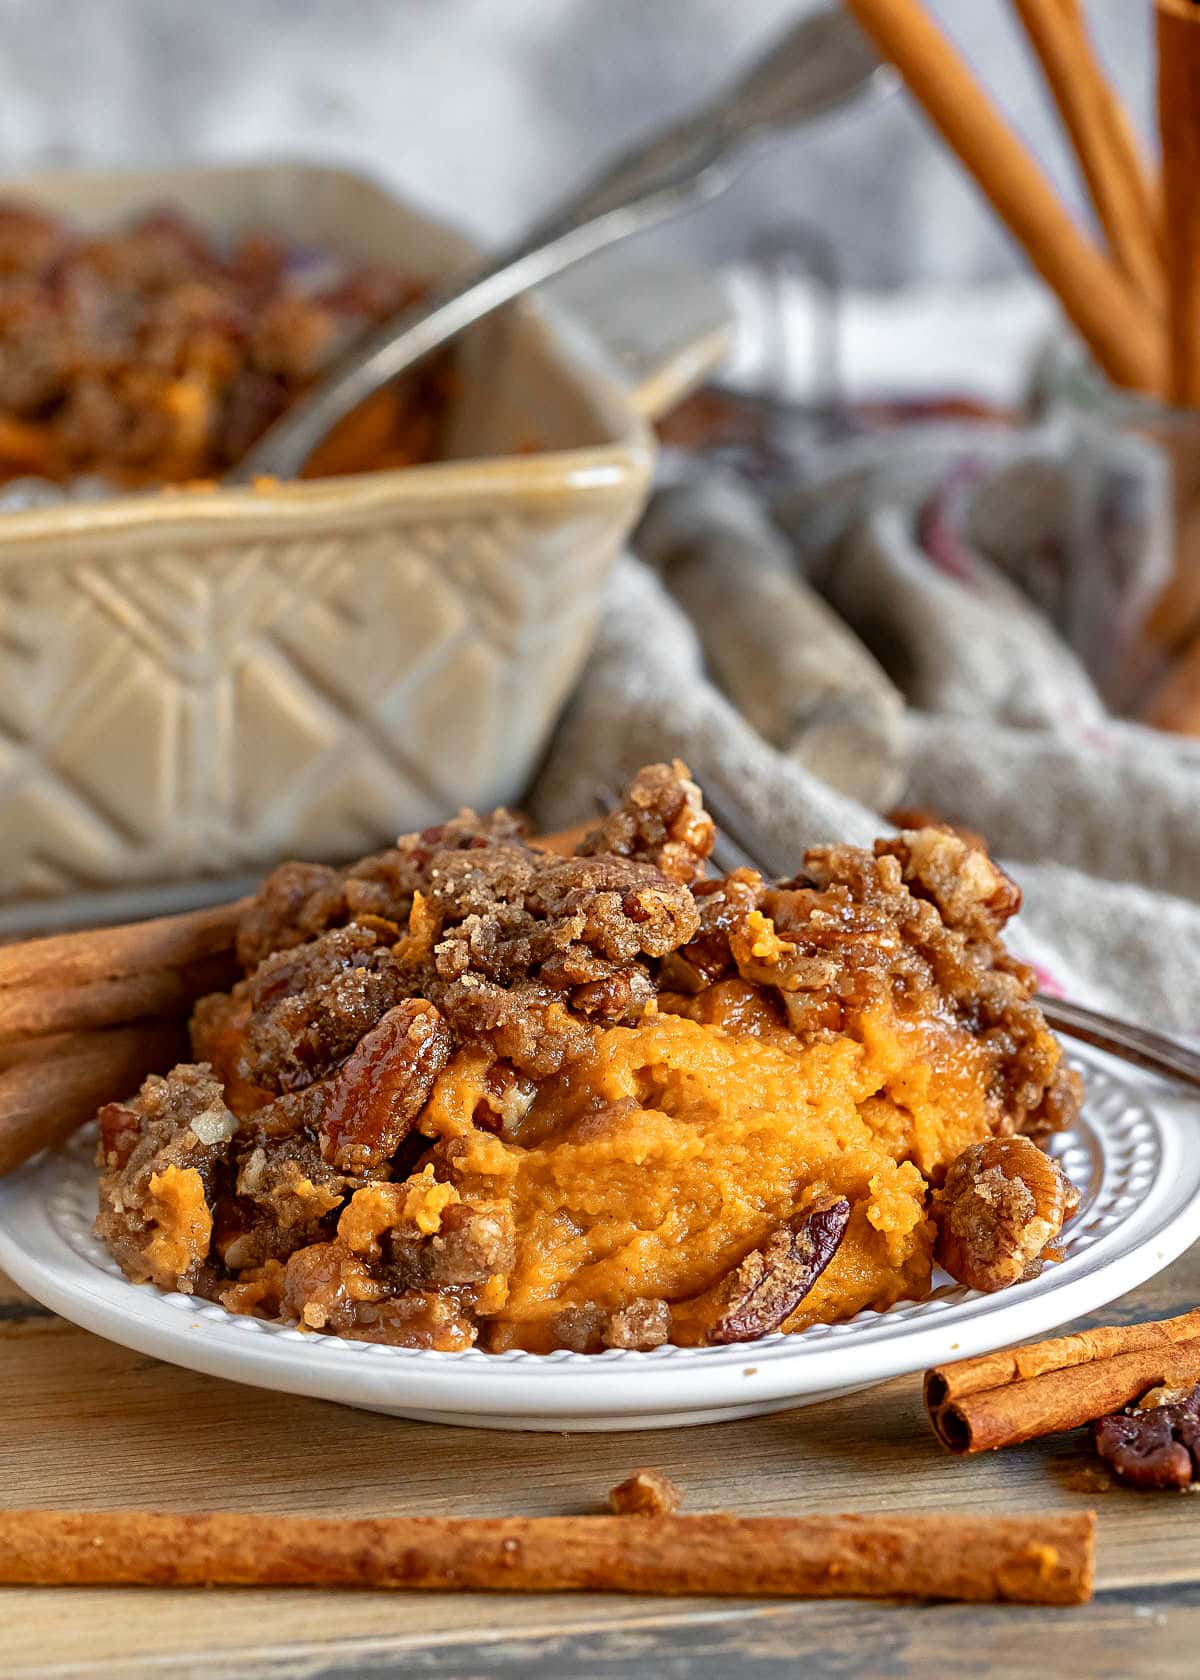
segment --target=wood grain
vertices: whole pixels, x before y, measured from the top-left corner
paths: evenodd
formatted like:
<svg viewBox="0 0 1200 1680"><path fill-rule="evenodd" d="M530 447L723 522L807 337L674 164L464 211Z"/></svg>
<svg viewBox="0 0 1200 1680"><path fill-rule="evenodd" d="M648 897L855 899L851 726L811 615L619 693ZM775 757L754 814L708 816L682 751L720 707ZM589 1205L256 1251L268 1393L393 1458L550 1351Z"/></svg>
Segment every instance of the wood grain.
<svg viewBox="0 0 1200 1680"><path fill-rule="evenodd" d="M1098 1602L1082 1610L976 1609L756 1604L701 1598L687 1606L624 1595L596 1598L357 1594L262 1590L6 1589L0 1592L7 1675L82 1673L95 1680L164 1672L227 1677L321 1676L325 1680L396 1671L435 1675L596 1675L794 1673L799 1649L816 1677L848 1672L949 1673L969 1638L973 1674L1016 1672L1012 1664L1068 1634L1073 1674L1183 1676L1200 1632L1200 1575L1192 1500L1139 1495L1111 1484L1078 1434L961 1462L941 1452L927 1428L918 1376L816 1407L697 1429L605 1435L517 1434L426 1426L204 1378L108 1344L53 1317L0 1279L0 1468L7 1506L257 1510L321 1514L548 1514L602 1511L607 1489L640 1463L659 1467L684 1489L686 1510L795 1515L833 1510L1023 1511L1098 1510ZM1083 1322L1107 1323L1180 1313L1200 1299L1200 1257L1194 1254L1133 1295Z"/></svg>

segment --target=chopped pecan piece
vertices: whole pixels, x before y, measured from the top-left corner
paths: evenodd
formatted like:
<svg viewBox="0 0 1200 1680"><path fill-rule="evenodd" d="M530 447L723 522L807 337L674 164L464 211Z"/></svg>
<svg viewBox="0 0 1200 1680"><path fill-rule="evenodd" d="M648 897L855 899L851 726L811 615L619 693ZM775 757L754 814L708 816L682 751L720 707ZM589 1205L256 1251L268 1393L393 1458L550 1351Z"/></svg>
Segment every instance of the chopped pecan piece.
<svg viewBox="0 0 1200 1680"><path fill-rule="evenodd" d="M533 981L506 986L468 974L446 987L436 987L438 1006L451 1027L462 1039L476 1039L489 1045L499 1057L510 1062L519 1075L539 1080L559 1071L564 1062L585 1052L593 1037L593 1027L567 1010L562 995Z"/></svg>
<svg viewBox="0 0 1200 1680"><path fill-rule="evenodd" d="M418 1266L418 1276L431 1287L442 1288L482 1285L511 1269L515 1256L515 1240L511 1210L502 1204L488 1210L460 1204L445 1209L440 1228L423 1247Z"/></svg>
<svg viewBox="0 0 1200 1680"><path fill-rule="evenodd" d="M1093 1438L1099 1458L1123 1481L1137 1488L1185 1490L1200 1483L1200 1384L1189 1390L1159 1388L1142 1397L1136 1405L1093 1423Z"/></svg>
<svg viewBox="0 0 1200 1680"><path fill-rule="evenodd" d="M614 1312L610 1317L602 1337L605 1347L647 1351L667 1342L670 1330L670 1310L666 1300L639 1298Z"/></svg>
<svg viewBox="0 0 1200 1680"><path fill-rule="evenodd" d="M661 971L665 985L687 993L699 992L735 967L730 937L745 924L747 916L760 908L767 887L761 876L749 869L738 869L725 878L698 883L694 893L700 917L699 931L688 944L663 958Z"/></svg>
<svg viewBox="0 0 1200 1680"><path fill-rule="evenodd" d="M316 1140L306 1132L290 1136L257 1135L239 1160L233 1195L222 1197L214 1209L213 1248L229 1271L240 1271L286 1260L295 1250L329 1237L332 1219L352 1187L352 1181L322 1160Z"/></svg>
<svg viewBox="0 0 1200 1680"><path fill-rule="evenodd" d="M772 1234L764 1245L746 1256L726 1284L723 1308L708 1333L710 1343L725 1344L754 1340L778 1329L808 1294L837 1251L845 1233L851 1212L849 1200L841 1198L816 1204L787 1222Z"/></svg>
<svg viewBox="0 0 1200 1680"><path fill-rule="evenodd" d="M968 1287L989 1293L1037 1275L1043 1265L1040 1256L1078 1206L1079 1194L1055 1162L1027 1137L994 1138L967 1148L950 1166L942 1189L935 1194L930 1213L938 1230L934 1256L951 1276Z"/></svg>
<svg viewBox="0 0 1200 1680"><path fill-rule="evenodd" d="M338 1240L304 1247L292 1254L287 1263L282 1289L281 1310L284 1317L308 1329L343 1335L354 1327L360 1304L380 1300L386 1293L385 1286L373 1277L366 1263Z"/></svg>
<svg viewBox="0 0 1200 1680"><path fill-rule="evenodd" d="M435 1180L429 1168L403 1182L379 1184L357 1191L339 1220L338 1237L350 1250L382 1265L389 1289L460 1288L484 1285L510 1270L516 1253L511 1210L503 1204L475 1206L462 1202L453 1186Z"/></svg>
<svg viewBox="0 0 1200 1680"><path fill-rule="evenodd" d="M354 1326L341 1333L349 1340L375 1342L410 1348L428 1348L444 1352L462 1351L473 1346L477 1330L456 1296L431 1290L413 1290L375 1303L363 1302L357 1307Z"/></svg>
<svg viewBox="0 0 1200 1680"><path fill-rule="evenodd" d="M626 965L643 956L661 957L695 935L700 920L691 892L648 863L614 857L558 858L508 846L494 846L482 851L448 855L434 861L429 898L446 927L437 951L437 972L448 980L473 971L502 982L537 974L563 987L603 978L613 965Z"/></svg>
<svg viewBox="0 0 1200 1680"><path fill-rule="evenodd" d="M559 858L508 843L434 855L428 865L429 887L419 901L422 916L439 930L432 946L432 969L419 974L414 983L435 1002L460 1038L482 1040L525 1075L544 1078L588 1047L591 1019L635 1022L653 999L655 988L648 964L692 937L700 921L692 892L650 864L617 856ZM400 962L408 973L407 945L401 948Z"/></svg>
<svg viewBox="0 0 1200 1680"><path fill-rule="evenodd" d="M239 1073L256 1085L280 1092L297 1091L332 1070L404 995L406 981L390 949L393 938L378 927L355 924L329 931L307 944L269 956L243 985L251 1005Z"/></svg>
<svg viewBox="0 0 1200 1680"><path fill-rule="evenodd" d="M927 828L939 828L957 836L969 845L985 852L990 852L987 840L981 832L946 819L937 811L929 807L913 806L898 806L885 812L886 820L899 830L913 830Z"/></svg>
<svg viewBox="0 0 1200 1680"><path fill-rule="evenodd" d="M243 915L237 938L237 956L247 973L272 954L304 944L321 933L350 919L345 873L321 864L292 861L283 863L268 876ZM377 913L380 906L372 904Z"/></svg>
<svg viewBox="0 0 1200 1680"><path fill-rule="evenodd" d="M678 1510L682 1502L682 1493L670 1479L658 1471L643 1468L635 1471L630 1476L610 1490L608 1497L609 1508L617 1515L668 1516Z"/></svg>
<svg viewBox="0 0 1200 1680"><path fill-rule="evenodd" d="M519 840L523 829L519 820L502 808L483 818L466 809L448 823L399 838L395 848L366 857L344 870L303 862L284 863L269 875L243 917L238 938L238 958L248 972L273 953L307 943L324 932L374 914L402 925L409 917L414 895L428 884L430 863L439 853Z"/></svg>
<svg viewBox="0 0 1200 1680"><path fill-rule="evenodd" d="M600 1351L603 1345L603 1333L606 1326L607 1316L603 1309L593 1302L582 1304L571 1304L560 1309L553 1319L552 1329L557 1346L574 1352L589 1353Z"/></svg>
<svg viewBox="0 0 1200 1680"><path fill-rule="evenodd" d="M1017 885L991 858L985 847L946 826L907 829L895 838L875 841L875 855L896 857L902 865L903 878L913 895L935 903L946 926L963 930L969 937L987 942L995 940L1006 922L1021 908L1021 893Z"/></svg>
<svg viewBox="0 0 1200 1680"><path fill-rule="evenodd" d="M628 968L616 970L606 977L575 987L571 997L572 1006L576 1012L588 1019L631 1024L640 1019L649 1003L656 995L655 983L644 969L632 965Z"/></svg>

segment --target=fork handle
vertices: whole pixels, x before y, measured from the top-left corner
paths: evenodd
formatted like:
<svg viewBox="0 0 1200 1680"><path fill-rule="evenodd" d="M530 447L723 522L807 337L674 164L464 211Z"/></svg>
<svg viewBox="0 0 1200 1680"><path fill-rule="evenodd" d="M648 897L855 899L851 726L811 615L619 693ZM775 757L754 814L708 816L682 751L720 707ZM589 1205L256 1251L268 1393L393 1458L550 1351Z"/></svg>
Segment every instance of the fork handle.
<svg viewBox="0 0 1200 1680"><path fill-rule="evenodd" d="M1179 1042L1071 1002L1039 993L1036 1000L1050 1026L1059 1032L1194 1089L1200 1090L1200 1054Z"/></svg>
<svg viewBox="0 0 1200 1680"><path fill-rule="evenodd" d="M484 316L595 252L657 224L722 192L732 181L754 142L777 129L794 127L837 107L877 76L881 69L875 49L836 5L795 22L735 84L651 139L631 146L576 195L537 224L522 239L466 276L450 279L422 305L386 321L329 367L313 390L288 408L226 477L227 484L250 484L260 476L292 477L331 428L379 388Z"/></svg>

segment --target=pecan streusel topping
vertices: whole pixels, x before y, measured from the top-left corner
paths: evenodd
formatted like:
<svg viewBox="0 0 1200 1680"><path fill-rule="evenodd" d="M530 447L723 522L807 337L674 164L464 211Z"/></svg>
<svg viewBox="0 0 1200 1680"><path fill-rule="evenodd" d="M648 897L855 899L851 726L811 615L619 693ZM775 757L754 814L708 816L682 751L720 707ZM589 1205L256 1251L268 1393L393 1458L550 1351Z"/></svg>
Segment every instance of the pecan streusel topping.
<svg viewBox="0 0 1200 1680"><path fill-rule="evenodd" d="M1031 1137L1072 1122L1080 1090L1033 999L1034 977L999 942L1020 895L985 852L944 829L910 830L875 847L813 846L793 879L774 884L750 870L705 876L713 829L685 765L650 765L571 858L538 849L509 814L462 814L341 871L294 863L273 872L244 919L239 949L246 978L194 1011L195 1061L101 1113L101 1233L127 1274L318 1332L417 1347L650 1352L667 1342L723 1344L842 1318L927 1292L934 1255L974 1287L996 1288L1023 1277L1071 1210L1070 1192Z"/></svg>

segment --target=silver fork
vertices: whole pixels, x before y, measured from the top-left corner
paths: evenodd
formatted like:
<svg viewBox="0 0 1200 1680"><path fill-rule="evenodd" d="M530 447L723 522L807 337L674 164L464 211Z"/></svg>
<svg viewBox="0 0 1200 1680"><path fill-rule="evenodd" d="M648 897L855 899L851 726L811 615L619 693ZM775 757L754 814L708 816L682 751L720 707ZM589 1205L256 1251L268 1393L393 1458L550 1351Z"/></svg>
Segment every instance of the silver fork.
<svg viewBox="0 0 1200 1680"><path fill-rule="evenodd" d="M1193 1090L1200 1090L1200 1053L1179 1042L1087 1007L1040 992L1035 997L1049 1025L1062 1034ZM704 784L704 800L717 828L712 857L714 864L724 874L738 868L749 868L769 878L783 878L791 871L785 866L775 869L770 866L770 847L758 833L752 819L721 789L709 781ZM608 789L597 789L595 798L600 809L607 812L618 800Z"/></svg>

